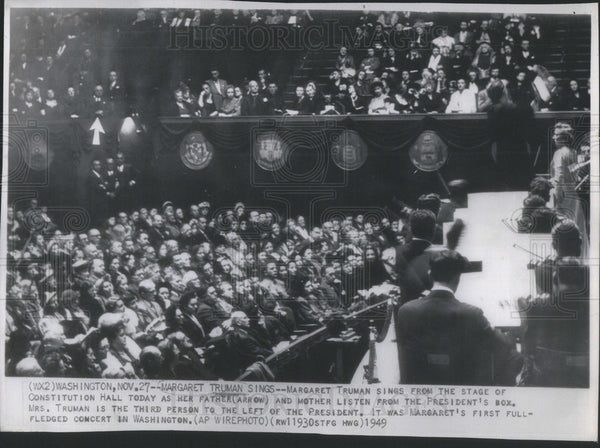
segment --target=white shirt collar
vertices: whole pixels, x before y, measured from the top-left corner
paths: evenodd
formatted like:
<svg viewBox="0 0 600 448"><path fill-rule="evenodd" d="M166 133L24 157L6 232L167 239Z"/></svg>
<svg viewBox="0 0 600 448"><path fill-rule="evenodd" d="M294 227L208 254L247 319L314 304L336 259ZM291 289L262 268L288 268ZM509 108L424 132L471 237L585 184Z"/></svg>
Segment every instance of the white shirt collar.
<svg viewBox="0 0 600 448"><path fill-rule="evenodd" d="M434 284L430 291L435 291L437 290L450 292L453 296L454 295L454 291L450 288L443 285L438 284Z"/></svg>
<svg viewBox="0 0 600 448"><path fill-rule="evenodd" d="M424 241L429 243L431 242L427 240L422 238L414 237L413 235L412 240L415 241Z"/></svg>

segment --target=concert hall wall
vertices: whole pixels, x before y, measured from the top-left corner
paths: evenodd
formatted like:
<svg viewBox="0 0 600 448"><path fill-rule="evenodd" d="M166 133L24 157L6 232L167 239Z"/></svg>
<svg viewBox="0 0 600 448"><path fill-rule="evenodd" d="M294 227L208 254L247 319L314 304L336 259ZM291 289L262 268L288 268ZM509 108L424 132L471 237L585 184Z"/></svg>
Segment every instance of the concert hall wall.
<svg viewBox="0 0 600 448"><path fill-rule="evenodd" d="M85 181L93 158L107 159L118 149L125 151L128 160L140 173L139 190L145 194L137 199L140 206L159 205L167 199L181 206L208 200L219 206L231 206L239 200L251 205L269 205L282 212L309 214L309 203L320 197L322 201L317 208L323 209L329 206L378 207L389 205L394 197L411 204L422 192L434 191L445 195L444 185L437 172L423 172L416 169L409 157L409 150L423 131L433 130L447 146L448 160L439 171L445 182L457 179L467 179L471 191L518 189L511 180L511 172L500 175L491 158L491 135L486 114L442 115L307 117L245 117L222 119L161 119L143 131L137 122L137 132L128 136L118 133L122 122L105 122L99 145L92 145L91 120L71 120L20 124L11 126L9 176L13 200L22 197L21 184L32 194L37 194L45 203L58 207L68 205L86 207ZM589 131L589 113L539 113L532 120L527 137L531 150L530 158L524 154L521 166L514 166L515 172L536 161L533 172L547 173L552 152L550 135L552 127L557 121L568 120L576 130ZM258 165L252 150L258 136L273 131L290 149L288 163L279 171L265 170ZM338 167L332 159L331 149L342 131L357 132L367 150L367 160L357 169L346 171ZM198 130L212 147L213 155L207 166L197 170L188 168L182 161L180 146L184 136ZM47 135L49 168L34 171L22 162L25 158L21 133L28 142L27 129L32 125ZM281 198L265 200L265 196Z"/></svg>

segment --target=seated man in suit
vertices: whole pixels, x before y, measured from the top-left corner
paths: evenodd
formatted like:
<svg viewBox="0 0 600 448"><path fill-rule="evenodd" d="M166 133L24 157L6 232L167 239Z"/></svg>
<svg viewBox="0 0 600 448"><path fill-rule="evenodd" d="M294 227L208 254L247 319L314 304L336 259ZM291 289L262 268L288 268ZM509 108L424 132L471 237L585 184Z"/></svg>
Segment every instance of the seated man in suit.
<svg viewBox="0 0 600 448"><path fill-rule="evenodd" d="M241 116L251 116L270 115L272 109L269 102L268 98L260 93L258 83L254 80L249 81L249 94L244 97L241 104Z"/></svg>
<svg viewBox="0 0 600 448"><path fill-rule="evenodd" d="M197 316L199 301L196 291L190 290L184 293L181 297L178 305L182 313L182 330L186 336L190 339L195 346L202 346L208 339L208 329L203 326Z"/></svg>
<svg viewBox="0 0 600 448"><path fill-rule="evenodd" d="M250 321L247 315L241 311L234 311L231 315L231 330L226 336L227 344L232 354L232 359L237 361L237 366L231 366L232 369L237 368L240 375L249 365L257 361L263 360L273 353L272 349L263 345L253 336L249 333L250 327Z"/></svg>
<svg viewBox="0 0 600 448"><path fill-rule="evenodd" d="M472 32L468 30L468 23L465 21L461 21L459 31L455 34L454 38L455 44L461 44L467 48L471 48L473 44L474 40L474 36Z"/></svg>
<svg viewBox="0 0 600 448"><path fill-rule="evenodd" d="M459 283L461 274L467 267L468 261L455 251L445 250L436 254L431 261L431 276L433 283L430 294L400 306L397 317L397 336L399 355L401 382L405 384L416 384L477 385L499 384L514 385L516 376L522 364L522 360L515 350L515 344L500 332L493 329L479 308L460 302L454 295Z"/></svg>

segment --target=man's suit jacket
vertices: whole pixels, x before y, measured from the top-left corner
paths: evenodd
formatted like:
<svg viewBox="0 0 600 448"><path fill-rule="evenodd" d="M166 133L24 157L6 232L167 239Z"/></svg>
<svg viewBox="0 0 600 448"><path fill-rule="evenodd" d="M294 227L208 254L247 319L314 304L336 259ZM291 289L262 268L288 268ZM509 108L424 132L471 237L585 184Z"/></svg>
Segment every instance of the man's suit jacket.
<svg viewBox="0 0 600 448"><path fill-rule="evenodd" d="M211 79L206 81L205 81L209 86L210 90L216 110L220 109L224 98L226 93L227 82L222 79L215 80Z"/></svg>
<svg viewBox="0 0 600 448"><path fill-rule="evenodd" d="M590 98L586 91L579 91L579 97L576 97L574 92L570 91L565 95L565 110L582 110L590 107Z"/></svg>
<svg viewBox="0 0 600 448"><path fill-rule="evenodd" d="M86 182L87 187L87 191L90 197L90 200L105 200L107 191L106 187L105 180L101 173L96 174L91 170L88 175Z"/></svg>
<svg viewBox="0 0 600 448"><path fill-rule="evenodd" d="M103 97L99 98L92 96L87 103L87 116L91 118L95 117L98 111L102 111L104 118L112 112L112 106L107 99Z"/></svg>
<svg viewBox="0 0 600 448"><path fill-rule="evenodd" d="M14 78L24 82L31 79L33 72L32 64L30 62L24 63L20 61L14 64L14 68L13 73Z"/></svg>
<svg viewBox="0 0 600 448"><path fill-rule="evenodd" d="M118 191L121 193L130 189L131 187L129 183L136 180L136 174L134 168L129 164L123 164L122 168L118 165L115 170L119 182Z"/></svg>
<svg viewBox="0 0 600 448"><path fill-rule="evenodd" d="M566 97L563 89L559 87L555 87L550 93L550 97L545 105L549 110L554 111L558 111L565 110L567 106L566 101Z"/></svg>
<svg viewBox="0 0 600 448"><path fill-rule="evenodd" d="M346 112L353 114L363 114L367 113L368 107L368 102L364 97L358 96L354 99L349 96L346 99Z"/></svg>
<svg viewBox="0 0 600 448"><path fill-rule="evenodd" d="M394 68L397 70L391 70L394 72L399 72L401 68L401 63L400 65L401 59L400 57L397 53L392 61L392 58L388 55L386 55L382 60L382 62L381 67L385 70L389 70L390 68Z"/></svg>
<svg viewBox="0 0 600 448"><path fill-rule="evenodd" d="M530 50L526 56L520 48L515 55L515 61L519 67L519 68L523 69L527 69L528 66L532 66L537 64L537 59L535 54Z"/></svg>
<svg viewBox="0 0 600 448"><path fill-rule="evenodd" d="M187 115L189 117L193 116L193 111L191 107L184 101L178 103L175 101L171 101L165 108L163 115L171 117L179 117L183 115Z"/></svg>
<svg viewBox="0 0 600 448"><path fill-rule="evenodd" d="M435 290L426 296L405 304L399 308L397 316L397 337L400 363L401 383L412 384L483 385L495 383L492 379L494 375L500 375L502 370L510 371L509 377L520 369L520 359L511 343L500 333L494 330L479 308L460 302L449 290Z"/></svg>
<svg viewBox="0 0 600 448"><path fill-rule="evenodd" d="M470 58L463 54L461 55L456 55L449 60L450 64L450 72L446 74L448 78L449 77L456 79L466 76L466 73L469 67L471 62Z"/></svg>
<svg viewBox="0 0 600 448"><path fill-rule="evenodd" d="M107 97L112 101L119 101L123 100L124 94L123 88L119 82L116 82L113 86L112 83L107 83L105 90L107 93Z"/></svg>
<svg viewBox="0 0 600 448"><path fill-rule="evenodd" d="M209 332L214 328L221 325L221 323L229 318L229 315L214 302L208 299L204 299L199 305L196 315L205 330Z"/></svg>
<svg viewBox="0 0 600 448"><path fill-rule="evenodd" d="M42 105L36 101L32 101L30 108L23 101L19 109L19 114L25 117L37 118L41 116Z"/></svg>
<svg viewBox="0 0 600 448"><path fill-rule="evenodd" d="M250 94L244 97L241 104L241 115L244 116L270 115L271 109L270 104L267 98L260 94L254 95L256 96Z"/></svg>
<svg viewBox="0 0 600 448"><path fill-rule="evenodd" d="M56 90L61 88L60 82L62 79L61 74L58 68L54 65L48 67L44 67L38 74L39 77L43 78L43 84L46 89L54 89Z"/></svg>
<svg viewBox="0 0 600 448"><path fill-rule="evenodd" d="M438 93L434 92L433 91L431 99L425 93L419 97L419 111L424 113L431 112L443 112L445 108L445 104L442 100L442 96Z"/></svg>
<svg viewBox="0 0 600 448"><path fill-rule="evenodd" d="M416 57L411 59L409 54L407 56L402 67L405 70L409 71L410 75L414 79L418 76L423 68L426 64L423 57Z"/></svg>
<svg viewBox="0 0 600 448"><path fill-rule="evenodd" d="M321 99L315 95L313 97L305 96L299 105L299 115L308 115L319 114L323 107L323 103Z"/></svg>
<svg viewBox="0 0 600 448"><path fill-rule="evenodd" d="M119 178L116 169L111 172L105 171L104 175L106 187L107 187L107 191L111 193L116 193L117 189L120 187L119 182Z"/></svg>
<svg viewBox="0 0 600 448"><path fill-rule="evenodd" d="M165 226L161 228L152 225L148 231L148 235L153 245L161 244L162 242L170 239L174 239L174 237L170 230Z"/></svg>
<svg viewBox="0 0 600 448"><path fill-rule="evenodd" d="M502 79L511 80L515 78L516 74L515 72L517 64L517 58L512 54L510 59L505 56L507 55L501 55L496 61L500 69L500 75Z"/></svg>
<svg viewBox="0 0 600 448"><path fill-rule="evenodd" d="M460 39L460 32L456 33L454 36L455 44L461 43L462 44L466 47L470 47L473 45L474 41L474 36L472 32L468 31L466 31L463 42Z"/></svg>
<svg viewBox="0 0 600 448"><path fill-rule="evenodd" d="M394 269L401 292L401 298L402 304L417 298L426 290L430 288L432 284L429 276L430 262L435 252L430 249L431 243L424 240L414 239L404 245L395 248L396 256L395 258Z"/></svg>
<svg viewBox="0 0 600 448"><path fill-rule="evenodd" d="M174 379L183 380L217 380L218 376L216 375L207 368L199 356L195 351L191 350L188 352L180 356L174 368Z"/></svg>
<svg viewBox="0 0 600 448"><path fill-rule="evenodd" d="M203 326L198 319L184 313L183 316L182 328L183 332L187 335L195 346L203 345L207 339L207 335L208 331Z"/></svg>
<svg viewBox="0 0 600 448"><path fill-rule="evenodd" d="M232 370L236 370L240 373L250 365L258 360L259 356L261 356L265 358L272 354L272 350L263 346L259 341L246 330L241 328L234 328L226 336L227 345L232 358L236 363L235 369L232 365Z"/></svg>

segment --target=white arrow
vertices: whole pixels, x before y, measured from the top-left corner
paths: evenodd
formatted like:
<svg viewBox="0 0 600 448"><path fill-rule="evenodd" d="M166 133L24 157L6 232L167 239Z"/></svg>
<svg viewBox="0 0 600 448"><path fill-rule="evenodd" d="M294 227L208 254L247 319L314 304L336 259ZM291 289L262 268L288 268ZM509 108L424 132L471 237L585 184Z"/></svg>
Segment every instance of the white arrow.
<svg viewBox="0 0 600 448"><path fill-rule="evenodd" d="M100 133L105 134L105 130L104 130L100 121L99 117L97 117L89 129L94 131L92 145L99 146L100 144Z"/></svg>

